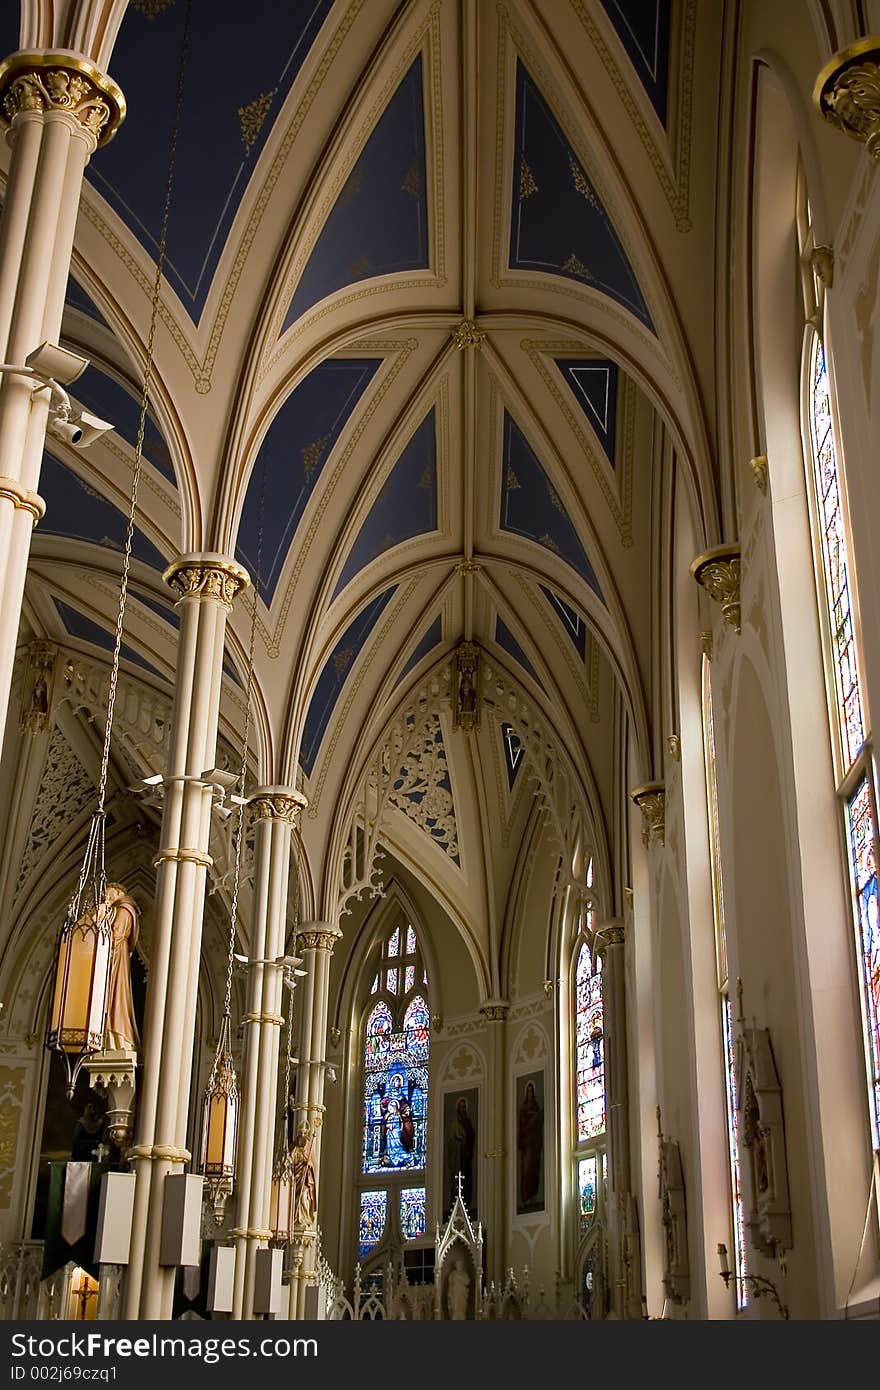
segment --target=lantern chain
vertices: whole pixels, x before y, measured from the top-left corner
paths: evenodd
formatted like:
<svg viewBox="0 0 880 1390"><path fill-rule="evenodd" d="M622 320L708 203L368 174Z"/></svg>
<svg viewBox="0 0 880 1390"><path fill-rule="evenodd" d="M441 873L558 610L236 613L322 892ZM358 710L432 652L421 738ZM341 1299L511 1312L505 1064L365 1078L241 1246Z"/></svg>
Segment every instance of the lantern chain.
<svg viewBox="0 0 880 1390"><path fill-rule="evenodd" d="M180 128L185 76L188 56L192 0L186 5L177 80L175 108L170 143L162 217L157 252L137 433L127 529L108 696L108 704L101 760L98 793L98 815L104 816L112 728L118 682L120 657L134 536L137 503L150 387L152 382L155 340L161 294L161 283L166 257L168 231Z"/></svg>

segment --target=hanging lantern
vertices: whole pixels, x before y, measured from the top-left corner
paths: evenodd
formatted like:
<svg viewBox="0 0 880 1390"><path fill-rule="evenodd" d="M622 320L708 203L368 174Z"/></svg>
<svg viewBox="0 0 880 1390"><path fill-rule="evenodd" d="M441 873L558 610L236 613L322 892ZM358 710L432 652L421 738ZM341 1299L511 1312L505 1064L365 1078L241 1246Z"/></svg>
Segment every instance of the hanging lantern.
<svg viewBox="0 0 880 1390"><path fill-rule="evenodd" d="M236 1075L229 1045L229 1019L225 1016L203 1104L203 1125L200 1170L206 1180L206 1185L213 1207L215 1220L218 1225L222 1223L226 1203L234 1187L236 1150L240 1099Z"/></svg>
<svg viewBox="0 0 880 1390"><path fill-rule="evenodd" d="M273 1173L271 1188L269 1225L272 1244L280 1247L290 1244L293 1237L295 1217L295 1171L293 1159L289 1151L285 1151L276 1163Z"/></svg>
<svg viewBox="0 0 880 1390"><path fill-rule="evenodd" d="M103 815L96 815L93 819L84 866L59 937L56 952L54 985L46 1046L63 1057L67 1073L67 1097L72 1099L78 1075L85 1058L102 1049L113 944L112 924L115 913L115 900L109 895L103 872Z"/></svg>

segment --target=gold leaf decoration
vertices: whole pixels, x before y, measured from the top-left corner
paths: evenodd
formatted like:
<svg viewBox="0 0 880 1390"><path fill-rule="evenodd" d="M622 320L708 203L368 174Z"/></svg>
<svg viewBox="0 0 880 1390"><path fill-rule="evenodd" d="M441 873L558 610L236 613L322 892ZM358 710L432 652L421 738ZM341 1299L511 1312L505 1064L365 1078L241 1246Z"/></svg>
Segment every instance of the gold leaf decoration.
<svg viewBox="0 0 880 1390"><path fill-rule="evenodd" d="M563 264L562 269L586 281L591 281L595 279L593 275L578 257L572 252Z"/></svg>
<svg viewBox="0 0 880 1390"><path fill-rule="evenodd" d="M259 135L268 114L277 89L273 89L262 94L249 104L238 108L238 113L242 138L246 151L249 152Z"/></svg>
<svg viewBox="0 0 880 1390"><path fill-rule="evenodd" d="M404 178L401 188L403 191L416 198L420 196L422 190L421 175L421 171L418 162L414 160L409 167Z"/></svg>
<svg viewBox="0 0 880 1390"><path fill-rule="evenodd" d="M516 475L512 466L508 466L506 477L506 487L508 491L519 489L521 485Z"/></svg>
<svg viewBox="0 0 880 1390"><path fill-rule="evenodd" d="M141 14L147 19L152 21L174 4L174 0L129 0L129 8Z"/></svg>
<svg viewBox="0 0 880 1390"><path fill-rule="evenodd" d="M561 555L561 550L559 545L553 537L546 533L539 537L539 543L549 549L557 555Z"/></svg>
<svg viewBox="0 0 880 1390"><path fill-rule="evenodd" d="M349 648L345 648L334 654L333 658L335 671L337 678L341 677L347 669L351 662L352 656L352 650Z"/></svg>
<svg viewBox="0 0 880 1390"><path fill-rule="evenodd" d="M307 480L311 476L320 463L329 440L330 435L325 435L302 448L301 452L302 463Z"/></svg>
<svg viewBox="0 0 880 1390"><path fill-rule="evenodd" d="M573 183L576 190L595 210L602 210L590 183L577 160L570 156L569 162Z"/></svg>
<svg viewBox="0 0 880 1390"><path fill-rule="evenodd" d="M427 491L433 489L433 471L430 467L426 467L419 481L418 488Z"/></svg>
<svg viewBox="0 0 880 1390"><path fill-rule="evenodd" d="M520 161L519 182L519 196L520 200L524 200L536 194L539 190L533 174L528 164L523 157Z"/></svg>

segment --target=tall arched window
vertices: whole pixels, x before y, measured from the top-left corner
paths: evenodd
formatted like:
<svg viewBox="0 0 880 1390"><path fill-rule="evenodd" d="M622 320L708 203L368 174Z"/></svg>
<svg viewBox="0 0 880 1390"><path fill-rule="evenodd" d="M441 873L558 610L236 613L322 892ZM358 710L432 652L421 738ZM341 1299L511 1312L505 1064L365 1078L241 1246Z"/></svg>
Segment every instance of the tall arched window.
<svg viewBox="0 0 880 1390"><path fill-rule="evenodd" d="M574 1126L576 1175L580 1233L585 1234L590 1230L602 1204L607 1173L605 1066L605 1029L602 962L597 949L595 908L591 905L586 910L574 944L573 959ZM587 872L587 886L592 888L593 868L591 860Z"/></svg>
<svg viewBox="0 0 880 1390"><path fill-rule="evenodd" d="M823 286L816 269L810 210L801 178L798 220L807 326L804 355L806 421L804 431L808 451L814 549L822 626L835 772L847 843L873 1149L880 1150L880 906L878 902L876 797L871 760L865 745L866 716L860 676L856 595L850 558L844 471L841 466L826 344L823 334Z"/></svg>
<svg viewBox="0 0 880 1390"><path fill-rule="evenodd" d="M358 1255L365 1260L379 1245L397 1245L422 1238L427 1228L425 1172L428 1129L428 1072L430 1029L428 978L416 931L411 924L402 920L387 931L379 944L363 1027L363 1133L358 1222Z"/></svg>
<svg viewBox="0 0 880 1390"><path fill-rule="evenodd" d="M749 1301L745 1276L747 1267L736 1085L732 1010L730 996L717 792L715 731L710 666L704 655L702 674L702 706L710 855L717 978L720 1006L720 1021L723 1056L725 1109L728 1147L731 1215L737 1304L741 1309Z"/></svg>

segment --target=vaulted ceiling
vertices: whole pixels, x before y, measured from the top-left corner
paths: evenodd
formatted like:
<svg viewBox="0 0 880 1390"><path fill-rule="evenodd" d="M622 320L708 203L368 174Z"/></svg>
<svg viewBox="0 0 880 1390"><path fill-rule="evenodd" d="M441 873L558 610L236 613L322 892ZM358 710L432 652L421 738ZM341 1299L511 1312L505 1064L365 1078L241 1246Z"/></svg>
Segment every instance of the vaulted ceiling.
<svg viewBox="0 0 880 1390"><path fill-rule="evenodd" d="M530 721L565 759L600 857L608 851L621 713L628 717L647 779L656 753L657 656L670 488L685 487L706 545L719 540L714 472L714 183L720 8L682 0L309 0L229 6L194 0L138 520L124 663L133 678L166 685L173 679L177 622L160 570L176 552L204 549L236 554L258 581L255 683L260 781L300 780L310 802L302 836L322 902L372 762L411 710L426 711L419 757L390 789L383 835L478 936L503 918L514 864L535 824L535 779L524 774L522 730ZM118 428L84 455L53 445L43 470L47 518L35 533L25 615L31 629L93 654L110 647L151 289L186 7L183 0L130 0L110 68L129 100L126 124L88 166L63 333L92 362L72 394ZM453 729L448 704L449 656L463 637L479 643L496 694L475 734ZM244 596L230 622L222 730L239 738L252 598ZM477 324L472 342L456 332L464 319Z"/></svg>

